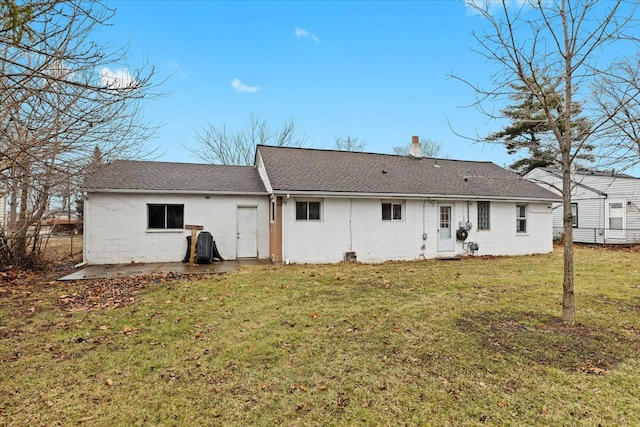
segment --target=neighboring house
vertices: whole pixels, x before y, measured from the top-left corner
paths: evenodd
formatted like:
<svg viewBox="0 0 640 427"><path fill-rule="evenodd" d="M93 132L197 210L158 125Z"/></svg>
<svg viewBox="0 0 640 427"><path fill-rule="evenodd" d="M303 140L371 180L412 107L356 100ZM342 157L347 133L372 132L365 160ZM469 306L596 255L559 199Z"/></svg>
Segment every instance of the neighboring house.
<svg viewBox="0 0 640 427"><path fill-rule="evenodd" d="M179 261L185 256L187 231L185 225L201 225L213 235L221 255L226 259L254 257L287 263L331 263L347 259L372 262L458 256L467 254L490 255L519 255L550 252L552 248L552 203L560 201L555 194L489 162L422 158L416 145L412 145L413 156L405 156L258 145L254 167L123 161L113 162L85 183L85 261L92 263Z"/></svg>
<svg viewBox="0 0 640 427"><path fill-rule="evenodd" d="M633 244L640 243L640 179L629 175L612 172L596 172L580 171L572 173L572 195L571 200L573 227L573 241L581 243L614 244ZM560 195L562 186L562 174L560 170L549 168L536 168L524 177ZM562 236L563 230L563 209L561 203L555 203L554 207L553 222L554 236L558 238Z"/></svg>

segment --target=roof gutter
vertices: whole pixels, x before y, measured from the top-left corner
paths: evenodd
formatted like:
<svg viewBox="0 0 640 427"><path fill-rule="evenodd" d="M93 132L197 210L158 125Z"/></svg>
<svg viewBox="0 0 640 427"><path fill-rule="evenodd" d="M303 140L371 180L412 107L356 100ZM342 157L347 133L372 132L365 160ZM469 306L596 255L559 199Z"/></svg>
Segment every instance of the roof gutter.
<svg viewBox="0 0 640 427"><path fill-rule="evenodd" d="M137 189L93 189L83 188L80 190L89 193L108 193L113 194L117 193L132 194L170 194L193 195L240 195L263 196L268 196L269 192L244 192L222 191L189 190L159 190Z"/></svg>
<svg viewBox="0 0 640 427"><path fill-rule="evenodd" d="M484 196L470 195L460 195L430 194L385 193L349 193L345 192L311 191L294 191L274 190L273 194L279 196L316 197L325 197L348 198L360 199L369 198L379 198L383 199L394 198L425 200L462 200L466 201L473 200L490 200L513 201L528 201L551 202L560 202L562 198L526 197L502 196L482 195Z"/></svg>

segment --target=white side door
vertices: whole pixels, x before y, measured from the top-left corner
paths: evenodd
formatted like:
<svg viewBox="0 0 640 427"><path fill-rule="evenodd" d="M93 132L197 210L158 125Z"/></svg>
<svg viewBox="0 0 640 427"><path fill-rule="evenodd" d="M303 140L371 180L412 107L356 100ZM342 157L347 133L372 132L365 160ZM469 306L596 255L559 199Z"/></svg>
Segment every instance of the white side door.
<svg viewBox="0 0 640 427"><path fill-rule="evenodd" d="M623 200L607 200L606 205L606 220L605 239L625 239L626 217L626 202Z"/></svg>
<svg viewBox="0 0 640 427"><path fill-rule="evenodd" d="M253 206L248 207L240 206L237 209L237 258L257 258L258 254L257 245L257 207Z"/></svg>
<svg viewBox="0 0 640 427"><path fill-rule="evenodd" d="M453 206L450 204L438 204L438 235L437 248L438 252L453 252L455 245L455 234L453 228Z"/></svg>

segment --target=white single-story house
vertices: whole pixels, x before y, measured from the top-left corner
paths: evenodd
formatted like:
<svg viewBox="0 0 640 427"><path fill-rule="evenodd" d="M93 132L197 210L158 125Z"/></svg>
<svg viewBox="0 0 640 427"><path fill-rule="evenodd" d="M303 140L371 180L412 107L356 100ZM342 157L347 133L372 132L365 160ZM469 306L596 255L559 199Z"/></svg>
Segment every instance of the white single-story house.
<svg viewBox="0 0 640 427"><path fill-rule="evenodd" d="M87 179L84 186L85 202L84 260L91 264L134 262L165 262L182 260L186 250L187 225L199 225L212 234L224 259L261 258L284 263L328 263L351 260L370 262L478 255L520 255L552 252L552 204L560 201L557 195L490 162L464 161L420 157L418 140L415 136L411 156L257 145L254 166L226 166L138 161L115 161Z"/></svg>
<svg viewBox="0 0 640 427"><path fill-rule="evenodd" d="M640 243L640 179L629 175L609 172L576 171L571 175L572 189L571 203L573 224L573 241L581 243L612 244L635 244ZM559 169L547 168L536 168L524 177L556 193L561 195L562 181L562 173ZM553 217L554 236L561 237L563 230L563 208L561 203L555 203Z"/></svg>

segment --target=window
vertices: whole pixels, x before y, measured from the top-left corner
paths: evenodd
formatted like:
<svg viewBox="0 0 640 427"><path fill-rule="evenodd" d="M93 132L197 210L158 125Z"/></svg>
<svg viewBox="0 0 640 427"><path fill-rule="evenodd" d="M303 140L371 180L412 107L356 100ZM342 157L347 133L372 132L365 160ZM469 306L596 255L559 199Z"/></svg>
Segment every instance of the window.
<svg viewBox="0 0 640 427"><path fill-rule="evenodd" d="M490 201L479 201L477 204L477 230L490 230Z"/></svg>
<svg viewBox="0 0 640 427"><path fill-rule="evenodd" d="M516 210L517 232L520 233L526 233L526 221L527 223L526 214L526 205L516 205Z"/></svg>
<svg viewBox="0 0 640 427"><path fill-rule="evenodd" d="M184 224L184 205L158 204L148 204L148 229L182 229Z"/></svg>
<svg viewBox="0 0 640 427"><path fill-rule="evenodd" d="M296 201L296 220L311 221L316 220L320 220L320 201Z"/></svg>
<svg viewBox="0 0 640 427"><path fill-rule="evenodd" d="M576 203L571 203L571 207L572 223L573 228L578 228L578 204Z"/></svg>
<svg viewBox="0 0 640 427"><path fill-rule="evenodd" d="M402 203L388 203L382 202L382 221L402 221Z"/></svg>

